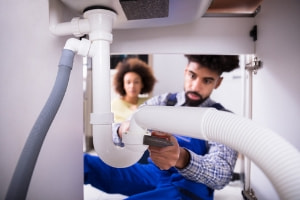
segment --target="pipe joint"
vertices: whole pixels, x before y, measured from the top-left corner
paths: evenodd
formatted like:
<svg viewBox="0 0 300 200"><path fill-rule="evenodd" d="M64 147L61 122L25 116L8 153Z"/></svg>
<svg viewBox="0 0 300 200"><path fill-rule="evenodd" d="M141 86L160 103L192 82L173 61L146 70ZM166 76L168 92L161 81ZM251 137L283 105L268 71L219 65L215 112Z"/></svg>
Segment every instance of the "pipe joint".
<svg viewBox="0 0 300 200"><path fill-rule="evenodd" d="M91 41L100 40L104 40L110 42L108 43L112 43L113 39L113 37L111 33L102 31L94 31L90 33L89 36Z"/></svg>
<svg viewBox="0 0 300 200"><path fill-rule="evenodd" d="M134 117L130 121L130 127L128 131L122 135L122 142L126 145L143 145L144 134L145 135L150 135L150 133L145 129L138 125Z"/></svg>
<svg viewBox="0 0 300 200"><path fill-rule="evenodd" d="M87 56L89 52L91 45L91 41L86 39L82 38L80 41L78 48L78 54L82 56Z"/></svg>
<svg viewBox="0 0 300 200"><path fill-rule="evenodd" d="M72 30L74 36L79 37L81 37L85 34L81 32L79 27L79 23L80 19L79 17L76 17L72 19L70 23L71 23L72 28L73 32Z"/></svg>
<svg viewBox="0 0 300 200"><path fill-rule="evenodd" d="M78 54L83 56L87 56L89 53L90 48L91 44L92 43L88 40L83 38L84 39L79 40L74 38L69 38L71 39L68 39L65 45L64 49L67 49L77 53Z"/></svg>
<svg viewBox="0 0 300 200"><path fill-rule="evenodd" d="M49 28L50 30L53 34L61 36L68 35L72 34L77 37L80 37L90 32L90 28L89 21L86 19L82 19L75 17L77 18L73 18L70 22L65 22L57 24L51 24Z"/></svg>

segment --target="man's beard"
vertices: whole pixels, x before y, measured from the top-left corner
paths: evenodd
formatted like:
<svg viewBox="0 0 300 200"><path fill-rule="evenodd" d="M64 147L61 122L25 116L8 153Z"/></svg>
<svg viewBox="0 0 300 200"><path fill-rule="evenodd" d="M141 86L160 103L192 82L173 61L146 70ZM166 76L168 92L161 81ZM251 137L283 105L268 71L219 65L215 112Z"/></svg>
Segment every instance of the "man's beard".
<svg viewBox="0 0 300 200"><path fill-rule="evenodd" d="M204 98L199 94L195 92L186 92L185 95L186 100L185 104L186 106L195 107L199 106L200 104L204 102L207 98ZM191 100L188 96L188 94L192 94L198 96L199 98L199 100Z"/></svg>

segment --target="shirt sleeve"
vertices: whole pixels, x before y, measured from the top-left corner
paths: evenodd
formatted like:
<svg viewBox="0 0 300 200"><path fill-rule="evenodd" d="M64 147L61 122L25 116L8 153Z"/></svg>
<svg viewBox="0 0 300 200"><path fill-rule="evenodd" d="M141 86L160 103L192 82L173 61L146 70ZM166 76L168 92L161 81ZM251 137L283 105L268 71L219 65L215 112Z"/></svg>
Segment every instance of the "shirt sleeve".
<svg viewBox="0 0 300 200"><path fill-rule="evenodd" d="M117 132L120 126L120 123L114 123L112 126L112 136L113 142L116 146L117 145L121 147L124 147L124 144L119 136Z"/></svg>
<svg viewBox="0 0 300 200"><path fill-rule="evenodd" d="M209 152L204 155L199 155L187 149L190 154L190 161L188 165L183 169L178 169L179 172L186 178L193 181L202 183L213 189L221 189L227 185L230 182L236 161L238 153L234 150L222 144L214 142L209 142Z"/></svg>

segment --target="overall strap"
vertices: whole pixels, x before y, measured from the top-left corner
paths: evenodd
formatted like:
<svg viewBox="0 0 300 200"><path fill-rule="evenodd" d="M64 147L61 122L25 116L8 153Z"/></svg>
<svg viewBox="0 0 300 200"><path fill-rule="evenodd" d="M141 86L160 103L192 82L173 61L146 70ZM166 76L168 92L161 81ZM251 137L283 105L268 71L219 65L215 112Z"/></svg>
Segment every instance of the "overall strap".
<svg viewBox="0 0 300 200"><path fill-rule="evenodd" d="M170 93L167 97L166 106L174 106L177 102L177 98L176 97L177 93Z"/></svg>
<svg viewBox="0 0 300 200"><path fill-rule="evenodd" d="M167 97L166 106L173 106L177 103L177 99L176 97L177 93L170 93ZM219 103L215 103L209 107L212 107L217 109L218 110L227 111L231 112L230 111L226 109Z"/></svg>
<svg viewBox="0 0 300 200"><path fill-rule="evenodd" d="M218 103L213 103L215 104L211 105L211 107L216 108L218 110L226 110L222 105Z"/></svg>
<svg viewBox="0 0 300 200"><path fill-rule="evenodd" d="M230 112L232 111L226 109L219 103L213 103L215 104L211 105L211 107L216 108L218 110Z"/></svg>

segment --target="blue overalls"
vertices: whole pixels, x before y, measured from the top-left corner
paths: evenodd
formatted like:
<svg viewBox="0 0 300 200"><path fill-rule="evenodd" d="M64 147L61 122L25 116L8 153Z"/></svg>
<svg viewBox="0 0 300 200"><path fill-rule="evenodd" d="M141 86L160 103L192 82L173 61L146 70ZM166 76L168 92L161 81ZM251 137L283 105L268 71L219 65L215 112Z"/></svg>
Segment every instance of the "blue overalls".
<svg viewBox="0 0 300 200"><path fill-rule="evenodd" d="M148 200L188 199L195 200L213 200L213 190L201 183L197 183L186 179L174 168L170 168L169 170L161 170L153 164L153 163L149 157L149 164L143 164L137 163L132 166L125 168L114 168L107 165L101 161L99 157L86 154L84 156L84 183L93 185L95 187L107 193L119 193L128 196L127 200L133 200L137 199ZM200 155L207 153L207 143L203 140L180 136L175 136L177 139L180 146L185 147Z"/></svg>

